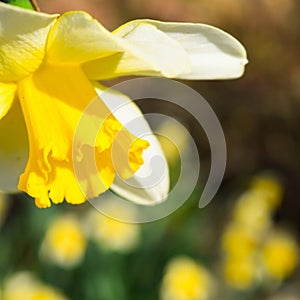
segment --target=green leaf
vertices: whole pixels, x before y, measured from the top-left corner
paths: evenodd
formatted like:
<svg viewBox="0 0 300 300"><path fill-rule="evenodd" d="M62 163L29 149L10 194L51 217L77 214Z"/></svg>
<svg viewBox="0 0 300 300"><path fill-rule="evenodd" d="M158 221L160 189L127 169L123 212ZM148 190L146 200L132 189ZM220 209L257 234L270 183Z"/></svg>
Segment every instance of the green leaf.
<svg viewBox="0 0 300 300"><path fill-rule="evenodd" d="M0 1L5 2L15 6L21 7L27 9L34 10L34 9L30 1L28 0L2 0Z"/></svg>

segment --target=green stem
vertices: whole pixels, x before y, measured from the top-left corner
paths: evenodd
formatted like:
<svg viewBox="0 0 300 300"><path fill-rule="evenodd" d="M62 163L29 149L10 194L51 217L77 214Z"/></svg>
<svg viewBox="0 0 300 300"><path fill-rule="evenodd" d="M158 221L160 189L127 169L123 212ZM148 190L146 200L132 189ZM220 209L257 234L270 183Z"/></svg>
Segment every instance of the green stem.
<svg viewBox="0 0 300 300"><path fill-rule="evenodd" d="M30 2L32 6L34 9L34 10L39 11L40 11L40 9L36 1L37 0L30 0Z"/></svg>

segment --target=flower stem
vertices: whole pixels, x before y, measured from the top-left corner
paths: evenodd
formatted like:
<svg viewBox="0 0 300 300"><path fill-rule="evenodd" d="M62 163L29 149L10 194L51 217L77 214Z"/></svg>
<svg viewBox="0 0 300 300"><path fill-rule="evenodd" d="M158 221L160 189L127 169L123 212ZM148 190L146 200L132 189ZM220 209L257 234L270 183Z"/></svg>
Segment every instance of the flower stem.
<svg viewBox="0 0 300 300"><path fill-rule="evenodd" d="M31 5L33 6L34 10L39 11L40 11L40 9L38 5L36 0L30 0Z"/></svg>

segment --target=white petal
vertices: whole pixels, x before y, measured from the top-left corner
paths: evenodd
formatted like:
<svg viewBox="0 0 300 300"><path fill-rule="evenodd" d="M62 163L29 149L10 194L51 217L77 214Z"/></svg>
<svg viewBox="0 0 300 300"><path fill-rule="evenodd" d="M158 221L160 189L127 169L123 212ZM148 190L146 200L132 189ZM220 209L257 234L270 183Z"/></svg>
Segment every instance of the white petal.
<svg viewBox="0 0 300 300"><path fill-rule="evenodd" d="M181 45L185 50L190 60L191 70L188 72L184 72L173 77L184 79L227 79L240 77L244 73L244 68L247 63L246 52L243 46L233 37L227 33L215 27L203 24L162 22L153 20L136 20L125 24L116 30L114 34L127 40L140 25L148 24L154 26L163 33ZM137 35L135 41L141 44L146 42L143 36ZM168 51L173 56L171 47Z"/></svg>
<svg viewBox="0 0 300 300"><path fill-rule="evenodd" d="M9 111L1 121L0 124L0 164L1 168L0 179L0 191L5 192L20 192L17 188L18 183L20 174L24 171L28 158L28 148L27 133L22 113L18 102L15 102Z"/></svg>
<svg viewBox="0 0 300 300"><path fill-rule="evenodd" d="M138 23L130 32L126 32L124 36L119 36L113 32L111 36L123 51L121 52L83 64L83 69L89 78L99 80L113 78L126 75L143 75L152 76L175 77L182 73L190 72L191 70L189 58L186 52L179 42L164 33L151 24Z"/></svg>
<svg viewBox="0 0 300 300"><path fill-rule="evenodd" d="M96 91L101 98L120 122L129 130L138 137L145 139L150 142L150 147L144 151L143 157L144 159L144 163L134 175L133 177L128 180L123 180L117 176L114 183L111 187L111 190L126 199L139 204L148 205L153 205L164 201L167 197L169 190L169 172L167 162L158 141L140 110L131 99L119 92L111 89L106 89L98 84L95 84Z"/></svg>

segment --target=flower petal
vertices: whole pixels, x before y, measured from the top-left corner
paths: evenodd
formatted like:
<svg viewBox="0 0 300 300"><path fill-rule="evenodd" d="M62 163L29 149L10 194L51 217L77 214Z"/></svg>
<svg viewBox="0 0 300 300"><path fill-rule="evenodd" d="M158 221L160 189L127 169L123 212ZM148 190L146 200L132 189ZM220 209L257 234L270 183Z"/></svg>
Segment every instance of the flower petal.
<svg viewBox="0 0 300 300"><path fill-rule="evenodd" d="M19 188L35 198L36 206L41 207L49 207L51 204L50 200L55 203L61 203L65 198L68 203L78 204L83 202L88 198L95 197L109 188L114 178L115 172L111 156L111 147L118 133L125 134L122 126L98 97L93 87L83 73L79 66L53 65L46 64L31 76L26 78L19 83L19 96L27 127L30 145L29 154L29 160L24 173L20 176ZM97 112L82 114L92 100L97 100ZM129 155L136 155L136 161L140 160L140 149L130 148L129 154L125 145L126 156L126 163ZM73 163L77 156L81 166L80 173L75 175ZM82 125L78 131L77 125L83 114L88 121ZM126 135L126 142L130 146L134 140L130 135ZM74 142L74 132L79 132L79 139ZM95 169L92 165L90 158L95 159ZM125 157L121 152L120 157Z"/></svg>
<svg viewBox="0 0 300 300"><path fill-rule="evenodd" d="M110 189L124 198L133 202L146 205L153 205L161 202L165 200L169 191L169 174L168 165L159 143L142 113L132 100L123 94L115 90L106 88L96 83L94 85L97 93L117 118L125 127L135 135L149 142L150 146L143 152L144 163L134 175L127 181L122 180L120 176L116 176L115 180Z"/></svg>
<svg viewBox="0 0 300 300"><path fill-rule="evenodd" d="M1 83L0 81L0 120L4 117L10 108L14 99L16 90L16 84L10 83Z"/></svg>
<svg viewBox="0 0 300 300"><path fill-rule="evenodd" d="M241 76L244 71L244 67L247 62L246 53L245 49L237 40L227 33L215 27L209 25L188 23L163 22L152 20L136 20L125 24L116 30L114 34L127 40L131 41L132 32L134 32L142 25L148 24L148 26L153 26L173 40L178 42L185 50L189 57L190 63L192 69L188 72L182 72L175 78L188 79L218 79L235 78ZM145 45L146 46L148 36L138 35L134 34L135 41ZM173 55L173 50L170 48L166 50L169 55Z"/></svg>
<svg viewBox="0 0 300 300"><path fill-rule="evenodd" d="M24 171L28 157L28 142L26 129L21 109L18 101L14 101L10 109L0 122L0 163L1 167L0 180L0 190L4 192L16 192L18 191L17 187L20 174Z"/></svg>
<svg viewBox="0 0 300 300"><path fill-rule="evenodd" d="M107 79L127 75L141 75L156 76L175 77L182 73L186 73L191 71L188 55L179 42L164 33L151 24L141 22L123 36L118 36L118 31L112 33L112 35L122 48L122 53L118 53L84 64L83 68L85 72L90 79Z"/></svg>
<svg viewBox="0 0 300 300"><path fill-rule="evenodd" d="M80 64L84 62L96 59L117 53L123 52L123 48L118 44L117 39L98 22L85 12L77 11L72 12L68 12L61 15L51 30L47 42L47 61L51 63L75 63Z"/></svg>
<svg viewBox="0 0 300 300"><path fill-rule="evenodd" d="M68 161L70 161L70 147L73 132L80 115L80 111L76 109L76 105L80 107L80 99L86 91L83 85L80 91L76 90L77 96L72 99L74 102L73 106L68 105L72 92L69 87L72 78L69 73L63 70L44 66L32 75L26 78L19 83L19 95L21 107L24 115L29 138L29 159L25 171L21 176L18 188L26 192L31 196L35 198L37 206L42 207L47 207L51 205L49 197L49 190L59 190L52 196L52 201L56 203L62 202L67 193L77 193L76 197L69 201L80 202L84 201L82 194L76 182L70 174L72 168ZM73 70L73 78L82 84L75 71ZM87 93L87 96L94 97L94 94Z"/></svg>
<svg viewBox="0 0 300 300"><path fill-rule="evenodd" d="M36 70L42 62L44 55L44 50L47 36L51 26L57 17L57 15L50 15L36 12L20 8L0 2L0 81L9 82L18 80L28 75Z"/></svg>

